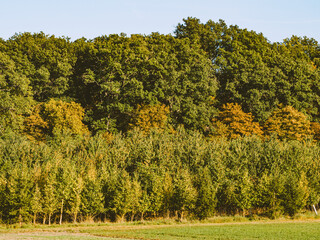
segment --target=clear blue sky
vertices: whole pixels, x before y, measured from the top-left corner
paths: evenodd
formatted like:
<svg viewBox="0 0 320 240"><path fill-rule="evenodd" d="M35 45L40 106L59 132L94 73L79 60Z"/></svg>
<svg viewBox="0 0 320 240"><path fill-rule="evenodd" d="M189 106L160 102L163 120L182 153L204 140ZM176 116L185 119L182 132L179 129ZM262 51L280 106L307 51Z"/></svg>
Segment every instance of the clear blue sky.
<svg viewBox="0 0 320 240"><path fill-rule="evenodd" d="M285 38L295 35L314 38L320 43L320 0L194 0L118 0L0 0L0 38L7 39L16 33L25 32L38 32L42 31L48 34L53 34L57 36L67 36L74 40L81 37L92 38L103 35L123 32L129 34L137 33L146 34L153 32L159 32L163 34L173 33L176 25L181 22L183 18L190 16L199 18L203 23L210 19L217 21L222 18L229 25L235 25L262 33L272 42L281 41Z"/></svg>

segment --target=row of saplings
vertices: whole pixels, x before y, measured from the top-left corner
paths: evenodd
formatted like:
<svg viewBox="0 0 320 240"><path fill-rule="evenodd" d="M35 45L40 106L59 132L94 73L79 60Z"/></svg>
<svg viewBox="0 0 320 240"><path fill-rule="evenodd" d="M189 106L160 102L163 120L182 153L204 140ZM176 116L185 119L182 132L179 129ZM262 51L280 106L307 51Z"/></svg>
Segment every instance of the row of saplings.
<svg viewBox="0 0 320 240"><path fill-rule="evenodd" d="M320 199L319 179L320 169L320 148L315 141L281 141L275 138L263 139L254 136L228 140L223 138L209 139L198 132L186 132L182 129L170 132L152 130L148 134L136 129L125 135L117 134L110 136L96 134L92 137L60 133L43 143L30 141L26 137L11 133L0 137L0 220L5 223L27 222L42 223L60 223L68 221L76 222L85 220L112 221L138 220L170 217L203 219L211 216L240 214L246 216L255 214L270 217L276 217L283 214L293 216L307 207L318 203Z"/></svg>

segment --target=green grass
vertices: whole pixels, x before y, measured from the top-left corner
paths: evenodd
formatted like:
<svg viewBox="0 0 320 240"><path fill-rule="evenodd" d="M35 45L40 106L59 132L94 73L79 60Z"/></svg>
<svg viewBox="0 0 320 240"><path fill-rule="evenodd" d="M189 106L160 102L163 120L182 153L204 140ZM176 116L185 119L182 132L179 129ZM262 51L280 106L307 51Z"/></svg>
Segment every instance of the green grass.
<svg viewBox="0 0 320 240"><path fill-rule="evenodd" d="M147 239L170 240L201 239L207 240L216 239L226 240L241 239L249 240L250 239L282 240L291 239L304 240L320 239L320 220L305 220L301 221L293 220L277 220L275 221L235 222L225 223L180 223L160 221L156 222L113 224L86 224L68 225L45 227L45 226L10 229L0 228L0 239L46 239L70 239L74 240L101 239L110 239L114 238L121 239ZM23 231L23 238L6 238L6 236L16 237ZM109 237L107 238L98 238L101 237Z"/></svg>
<svg viewBox="0 0 320 240"><path fill-rule="evenodd" d="M100 228L102 229L87 229L85 232L101 236L108 236L128 238L172 240L193 239L253 239L271 239L276 240L295 239L303 240L320 239L320 222L279 222L277 223L250 223L228 224L217 224L205 225L201 224L191 225L157 226L145 228L112 229Z"/></svg>

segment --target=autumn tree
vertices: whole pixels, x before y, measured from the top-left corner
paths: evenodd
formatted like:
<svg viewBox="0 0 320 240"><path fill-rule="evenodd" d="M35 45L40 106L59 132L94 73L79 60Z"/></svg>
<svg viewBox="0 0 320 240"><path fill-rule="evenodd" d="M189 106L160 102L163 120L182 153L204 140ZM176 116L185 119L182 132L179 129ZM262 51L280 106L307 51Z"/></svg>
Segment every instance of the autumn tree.
<svg viewBox="0 0 320 240"><path fill-rule="evenodd" d="M212 136L223 136L232 139L240 137L252 135L256 135L261 136L263 133L260 126L258 122L253 122L253 117L251 113L247 113L243 112L241 106L236 103L230 103L223 105L222 110L218 115L218 116L213 119L213 131Z"/></svg>
<svg viewBox="0 0 320 240"><path fill-rule="evenodd" d="M132 120L131 127L137 127L141 129L141 130L145 132L149 132L152 128L157 128L155 129L163 130L169 127L168 124L168 119L169 109L167 106L163 105L156 105L152 106L148 105L138 105L138 106L135 112Z"/></svg>
<svg viewBox="0 0 320 240"><path fill-rule="evenodd" d="M33 138L38 140L42 140L45 136L47 134L51 135L57 132L68 131L73 134L83 134L88 133L87 127L82 122L84 115L84 109L78 103L72 102L69 103L58 100L51 99L49 102L40 104L35 107L32 115L25 119L25 132Z"/></svg>
<svg viewBox="0 0 320 240"><path fill-rule="evenodd" d="M286 106L275 110L265 123L265 127L264 127L266 135L271 136L269 135L275 134L281 139L302 140L312 136L312 134L310 122L305 114L297 110L291 106Z"/></svg>
<svg viewBox="0 0 320 240"><path fill-rule="evenodd" d="M313 136L315 140L318 140L319 142L320 138L320 123L318 122L311 122L310 125L312 133L313 131L314 136Z"/></svg>

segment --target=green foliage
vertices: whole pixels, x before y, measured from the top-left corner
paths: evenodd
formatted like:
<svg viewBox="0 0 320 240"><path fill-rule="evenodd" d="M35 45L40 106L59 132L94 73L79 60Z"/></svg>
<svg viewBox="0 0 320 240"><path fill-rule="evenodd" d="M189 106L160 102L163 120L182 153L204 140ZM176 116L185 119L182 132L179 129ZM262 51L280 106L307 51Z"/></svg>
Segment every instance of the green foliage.
<svg viewBox="0 0 320 240"><path fill-rule="evenodd" d="M139 200L141 197L141 190L139 182L135 179L131 179L127 172L124 171L118 175L118 181L115 183L112 202L110 204L110 210L114 212L119 219L117 220L124 221L125 219L125 215L129 213L133 216L136 214L139 209Z"/></svg>
<svg viewBox="0 0 320 240"><path fill-rule="evenodd" d="M172 210L178 212L180 220L181 219L182 220L184 216L185 212L192 212L192 209L193 211L197 196L197 192L193 185L193 182L190 175L188 170L182 169L180 169L180 171L176 173L173 179L173 192L171 200L172 201L171 206L172 206Z"/></svg>
<svg viewBox="0 0 320 240"><path fill-rule="evenodd" d="M293 216L297 213L305 206L306 206L307 200L309 196L308 186L308 182L304 173L300 173L302 174L299 176L292 174L286 177L286 181L284 185L285 188L283 196L283 200L284 208L285 212L291 216Z"/></svg>
<svg viewBox="0 0 320 240"><path fill-rule="evenodd" d="M0 52L0 135L8 128L18 131L22 129L23 118L24 114L29 113L32 104L31 89L29 85L30 80L17 69L15 63L7 54Z"/></svg>
<svg viewBox="0 0 320 240"><path fill-rule="evenodd" d="M110 141L101 134L91 137L81 137L77 135L56 135L44 143L38 143L16 134L8 134L0 137L0 211L1 221L9 223L21 222L54 223L70 221L77 222L84 220L129 220L148 219L156 217L176 217L180 219L193 217L204 219L213 215L226 214L240 214L244 215L257 214L274 218L283 214L293 216L303 210L306 206L318 203L320 196L318 180L320 175L320 147L313 141L281 141L275 138L264 140L254 136L228 140L221 138L210 141L197 132L188 133L180 129L174 133L152 131L147 134L136 129L126 136L115 133Z"/></svg>
<svg viewBox="0 0 320 240"><path fill-rule="evenodd" d="M75 83L74 93L83 105L90 110L87 117L92 129L114 131L128 129L131 116L138 105L165 105L169 107L172 124L184 124L187 128L200 129L208 125L214 109L210 108L210 97L215 95L217 85L211 64L199 47L186 39L180 40L168 35L161 35L155 33L149 36L134 35L130 37L114 35L99 37L90 42L78 41L78 60L75 67Z"/></svg>
<svg viewBox="0 0 320 240"><path fill-rule="evenodd" d="M81 193L82 196L81 201L81 209L80 209L83 214L85 214L88 219L88 220L92 219L104 211L103 196L102 191L101 184L98 179L93 179L89 177L87 178L83 187L83 191Z"/></svg>
<svg viewBox="0 0 320 240"><path fill-rule="evenodd" d="M68 90L72 73L72 69L75 61L75 57L72 46L69 40L64 38L58 38L54 36L45 35L43 32L32 34L28 33L18 34L9 39L6 44L7 48L6 50L9 56L11 56L17 64L19 69L30 79L34 98L38 101L45 101L50 99L50 98L62 96Z"/></svg>
<svg viewBox="0 0 320 240"><path fill-rule="evenodd" d="M214 184L210 171L207 166L203 168L199 168L198 171L196 182L197 196L194 212L196 216L200 219L204 219L213 215L215 211L216 203L217 202L216 195L217 186L214 186Z"/></svg>
<svg viewBox="0 0 320 240"><path fill-rule="evenodd" d="M258 197L257 205L264 208L269 209L266 211L266 215L270 217L274 218L278 217L282 215L284 211L283 208L283 203L281 197L282 196L285 189L284 182L285 177L280 174L278 169L274 172L276 173L267 174L263 174L261 179L259 180L258 185L256 188L257 193Z"/></svg>
<svg viewBox="0 0 320 240"><path fill-rule="evenodd" d="M278 104L288 105L292 106L300 111L304 111L309 115L318 119L319 99L319 71L317 67L319 64L319 45L315 39L299 38L294 36L290 39L285 39L283 43L271 43L261 34L234 26L227 26L221 19L218 23L210 20L206 23L201 23L199 19L193 18L186 18L182 24L177 24L176 33L177 38L189 38L195 42L200 44L202 49L206 52L213 63L213 66L216 70L216 76L219 83L219 88L217 92L217 99L220 106L229 102L235 102L241 105L246 112L250 112L256 117L258 121L265 121L273 110L276 109Z"/></svg>

